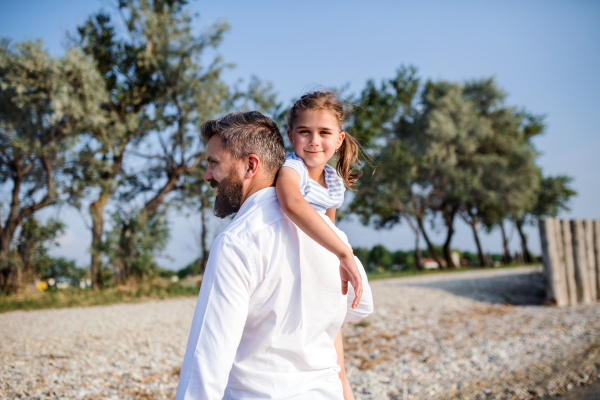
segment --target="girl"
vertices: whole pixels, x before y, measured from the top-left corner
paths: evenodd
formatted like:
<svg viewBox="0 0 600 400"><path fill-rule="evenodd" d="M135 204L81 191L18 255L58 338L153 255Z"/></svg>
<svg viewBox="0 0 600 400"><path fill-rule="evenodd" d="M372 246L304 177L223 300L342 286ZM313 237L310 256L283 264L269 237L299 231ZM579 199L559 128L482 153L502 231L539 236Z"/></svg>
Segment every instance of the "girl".
<svg viewBox="0 0 600 400"><path fill-rule="evenodd" d="M356 294L351 309L358 307L364 286L366 296L360 306L370 312L372 305L372 299L366 276L360 262L353 254L345 234L335 227L335 211L343 204L345 187L353 188L360 174L354 167L358 160L359 147L355 140L341 128L346 114L343 105L331 91L316 91L302 96L289 111L287 120L288 126L287 134L295 152L287 155L286 160L279 172L276 183L276 190L281 207L289 218L303 231L314 240L340 258L340 272L342 279L342 293L346 294L349 280ZM345 400L354 398L345 373L341 329L334 342L341 370L339 374L344 390ZM326 163L338 152L336 169ZM349 314L345 321L352 320Z"/></svg>

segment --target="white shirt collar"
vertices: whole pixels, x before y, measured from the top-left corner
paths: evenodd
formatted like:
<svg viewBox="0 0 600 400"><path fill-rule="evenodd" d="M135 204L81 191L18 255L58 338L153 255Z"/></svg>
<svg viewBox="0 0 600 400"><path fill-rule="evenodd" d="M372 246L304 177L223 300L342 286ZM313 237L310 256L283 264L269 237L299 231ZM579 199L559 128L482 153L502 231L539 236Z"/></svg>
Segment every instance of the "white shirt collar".
<svg viewBox="0 0 600 400"><path fill-rule="evenodd" d="M235 220L240 216L248 212L258 204L264 201L272 198L277 196L275 187L271 186L260 190L256 192L246 199L240 208L236 215L234 219Z"/></svg>

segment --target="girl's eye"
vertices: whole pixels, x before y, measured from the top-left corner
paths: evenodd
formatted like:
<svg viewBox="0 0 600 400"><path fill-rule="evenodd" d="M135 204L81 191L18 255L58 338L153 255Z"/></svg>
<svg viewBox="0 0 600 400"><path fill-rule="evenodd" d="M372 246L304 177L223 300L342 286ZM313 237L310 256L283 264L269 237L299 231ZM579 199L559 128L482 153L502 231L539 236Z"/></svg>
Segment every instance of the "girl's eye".
<svg viewBox="0 0 600 400"><path fill-rule="evenodd" d="M324 135L331 135L331 132L327 131L321 131L320 133Z"/></svg>

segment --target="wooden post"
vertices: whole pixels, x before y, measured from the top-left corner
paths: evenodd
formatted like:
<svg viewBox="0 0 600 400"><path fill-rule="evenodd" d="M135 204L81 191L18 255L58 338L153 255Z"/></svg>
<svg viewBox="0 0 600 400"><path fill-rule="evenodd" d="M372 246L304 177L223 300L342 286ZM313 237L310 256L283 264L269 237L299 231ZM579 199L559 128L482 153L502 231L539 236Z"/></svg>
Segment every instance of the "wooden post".
<svg viewBox="0 0 600 400"><path fill-rule="evenodd" d="M596 281L596 271L594 247L593 221L588 220L583 221L585 234L586 254L590 292L591 300L595 302L597 298Z"/></svg>
<svg viewBox="0 0 600 400"><path fill-rule="evenodd" d="M574 260L572 244L572 239L570 221L565 219L561 221L564 260L563 263L565 269L568 293L569 297L569 305L577 305L577 288L575 274Z"/></svg>
<svg viewBox="0 0 600 400"><path fill-rule="evenodd" d="M597 300L600 300L600 220L596 220L593 224L594 228L594 247L596 275Z"/></svg>
<svg viewBox="0 0 600 400"><path fill-rule="evenodd" d="M564 255L562 239L562 231L560 221L553 217L550 222L553 226L554 230L554 244L556 261L553 265L553 269L554 291L558 306L566 306L570 304L570 298L569 298L564 259Z"/></svg>
<svg viewBox="0 0 600 400"><path fill-rule="evenodd" d="M546 222L548 219L544 220L538 220L540 235L542 250L543 267L544 275L544 280L546 297L546 301L553 301L554 299L551 268L550 267L551 263L549 251L548 234L546 227L547 226Z"/></svg>
<svg viewBox="0 0 600 400"><path fill-rule="evenodd" d="M568 296L564 270L562 269L559 255L557 247L557 241L556 224L554 218L547 218L539 223L540 231L540 235L542 239L542 245L544 264L547 275L546 283L548 300L554 300L558 306L564 306L569 305L569 300Z"/></svg>
<svg viewBox="0 0 600 400"><path fill-rule="evenodd" d="M578 294L578 302L588 304L592 301L591 297L587 263L587 258L585 242L585 236L583 224L581 220L577 219L571 221L572 240L574 257L575 272Z"/></svg>

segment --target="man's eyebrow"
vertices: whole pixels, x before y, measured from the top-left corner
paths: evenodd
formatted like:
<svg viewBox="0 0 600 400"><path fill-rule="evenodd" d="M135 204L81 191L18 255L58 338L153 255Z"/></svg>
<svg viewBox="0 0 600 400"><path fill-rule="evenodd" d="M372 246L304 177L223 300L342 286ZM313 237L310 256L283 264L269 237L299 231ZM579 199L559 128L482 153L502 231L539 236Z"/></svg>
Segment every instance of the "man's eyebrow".
<svg viewBox="0 0 600 400"><path fill-rule="evenodd" d="M219 160L211 156L208 156L207 159L208 162L219 163Z"/></svg>

